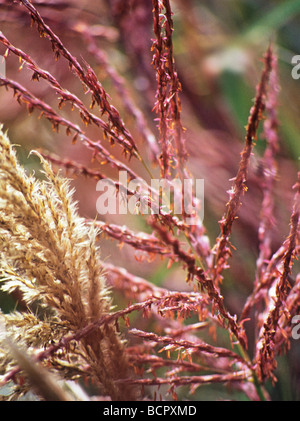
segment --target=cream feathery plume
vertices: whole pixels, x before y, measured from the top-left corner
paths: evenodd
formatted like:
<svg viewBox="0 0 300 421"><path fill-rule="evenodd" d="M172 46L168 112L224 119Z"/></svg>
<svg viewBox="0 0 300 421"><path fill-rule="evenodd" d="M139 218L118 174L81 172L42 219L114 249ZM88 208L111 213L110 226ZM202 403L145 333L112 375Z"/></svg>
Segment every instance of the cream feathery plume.
<svg viewBox="0 0 300 421"><path fill-rule="evenodd" d="M29 310L22 313L15 312L9 315L1 315L7 330L12 332L15 340L30 348L45 347L54 341L59 340L67 333L76 333L111 311L111 304L99 256L99 249L96 245L97 230L93 225L87 226L77 213L77 206L72 197L74 191L70 189L69 181L54 174L50 165L43 157L36 152L42 163L45 180L39 180L33 175L27 175L26 171L18 162L16 154L0 125L0 237L1 241L0 278L2 290L11 293L17 289L21 294L23 303ZM80 339L74 346L72 359L67 355L68 365L61 356L53 364L64 373L65 378L73 378L87 363L91 375L101 387L102 394L108 395L114 400L124 400L133 399L132 390L121 386L119 380L128 378L128 364L124 349L124 344L114 325L107 325L96 329ZM1 373L5 375L7 370L1 362L8 360L0 351L0 363Z"/></svg>

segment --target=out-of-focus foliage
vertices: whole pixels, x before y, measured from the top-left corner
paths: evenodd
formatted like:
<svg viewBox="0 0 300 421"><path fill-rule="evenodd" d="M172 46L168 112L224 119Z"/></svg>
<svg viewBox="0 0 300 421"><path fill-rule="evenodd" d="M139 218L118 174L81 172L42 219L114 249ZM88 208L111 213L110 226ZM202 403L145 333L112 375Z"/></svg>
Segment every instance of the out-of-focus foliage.
<svg viewBox="0 0 300 421"><path fill-rule="evenodd" d="M172 0L171 4L174 15L173 51L179 79L182 85L180 96L182 108L181 121L186 130L184 134L189 157L188 167L195 178L203 178L205 183L205 209L204 224L212 245L221 230L218 222L224 213L232 178L236 175L245 136L249 113L260 77L262 65L261 60L270 42L278 56L279 80L280 88L278 106L280 149L277 154L278 177L275 189L275 218L272 234L271 248L274 253L288 235L293 195L292 186L296 182L300 152L299 134L300 80L294 80L291 75L291 58L300 52L300 0L295 0ZM32 2L44 17L46 22L83 66L87 63L91 66L135 139L141 156L156 178L160 175L158 166L151 168L151 152L141 133L138 121L129 114L124 98L131 97L144 114L149 130L158 139L157 121L153 109L155 103L156 85L155 72L151 64L153 31L152 3L148 0L98 0L91 2L84 0L39 0ZM225 271L222 289L225 303L231 314L239 315L247 297L252 290L258 253L258 231L263 193L261 185L262 159L266 144L260 128L248 173L247 192L243 197L238 220L234 225L231 242L237 250L230 261L231 271ZM56 134L47 120L37 118L39 112L35 109L32 116L12 98L12 92L0 89L0 120L9 131L11 142L20 145L20 159L29 169L38 169L39 163L33 158L27 159L24 149L29 152L33 148L42 148L62 157L74 160L89 168L97 166L91 163L92 154L78 141L74 146L63 130ZM25 8L10 1L0 0L0 29L13 45L27 52L41 68L53 74L63 87L79 97L88 108L90 104L89 94L83 95L82 84L68 69L68 63L62 59L55 61L49 41L39 36L35 28L30 28L30 17ZM115 240L107 237L100 242L102 259L106 262L122 267L160 287L181 291L192 290L185 282L185 274L178 263L168 269L166 261L157 257L152 261L147 254L126 244L119 248ZM271 399L299 400L300 380L299 362L300 344L292 339L290 352L280 358L276 374L278 381L274 386L266 383ZM33 82L25 64L10 53L6 61L6 77L30 87L30 91L58 111L57 96L45 81ZM81 216L95 219L97 194L96 181L75 176L72 182L75 188ZM192 398L196 400L227 398L243 399L241 392L221 389L213 384L198 389ZM135 231L153 232L142 216L116 216L103 217L107 223L127 226ZM71 110L70 104L65 104L59 113L76 124L83 125L80 116ZM110 147L98 127L87 125L84 129L89 138L100 139L106 147ZM254 352L255 325L250 321L245 326L249 341L249 355ZM129 166L149 181L149 175L140 161L132 159ZM149 320L139 319L133 313L132 318L135 328L147 330ZM6 311L16 305L3 293L0 297L1 308ZM125 307L129 301L121 294L115 293L114 300L119 309ZM113 152L116 157L127 164L119 145L114 145ZM228 335L221 331L217 343L228 347ZM299 265L295 264L292 279L296 278ZM114 175L113 170L105 166L106 175ZM5 55L6 47L0 43L0 54ZM183 388L179 397L186 396ZM211 338L202 334L209 343ZM122 92L123 85L129 93Z"/></svg>

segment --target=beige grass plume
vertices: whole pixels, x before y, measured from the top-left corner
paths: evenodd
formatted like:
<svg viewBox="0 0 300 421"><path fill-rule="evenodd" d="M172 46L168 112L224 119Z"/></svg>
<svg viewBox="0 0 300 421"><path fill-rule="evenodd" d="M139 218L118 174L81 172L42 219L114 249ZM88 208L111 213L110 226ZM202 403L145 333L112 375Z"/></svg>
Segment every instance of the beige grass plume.
<svg viewBox="0 0 300 421"><path fill-rule="evenodd" d="M0 125L0 236L1 246L0 269L0 282L4 291L11 293L17 290L21 295L23 303L27 309L23 312L15 311L8 315L1 313L0 316L8 334L15 342L32 351L50 346L60 340L64 335L79 332L91 323L109 313L111 305L106 287L96 242L96 229L92 226L87 227L77 213L76 204L73 200L68 180L54 174L49 164L40 156L46 180L38 180L32 175L28 175L17 160L15 152ZM107 325L96 329L69 344L68 348L51 355L50 366L65 379L73 379L80 375L85 375L98 384L102 395L109 396L114 400L122 400L133 399L132 389L121 386L117 380L128 378L128 364L124 351L124 345L114 325ZM5 377L16 364L7 354L4 348L0 349L0 374ZM14 390L20 393L26 390L26 384L18 387Z"/></svg>

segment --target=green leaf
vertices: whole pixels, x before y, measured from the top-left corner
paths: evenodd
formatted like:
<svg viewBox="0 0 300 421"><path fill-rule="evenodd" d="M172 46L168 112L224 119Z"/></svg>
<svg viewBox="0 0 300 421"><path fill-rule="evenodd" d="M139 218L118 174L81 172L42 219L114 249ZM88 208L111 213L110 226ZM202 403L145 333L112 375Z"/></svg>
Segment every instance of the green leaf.
<svg viewBox="0 0 300 421"><path fill-rule="evenodd" d="M278 30L282 26L287 23L290 19L295 17L296 14L300 13L300 0L292 0L288 1L285 1L280 4L272 9L269 13L263 15L252 24L250 26L244 33L242 36L245 40L253 42L261 42L262 38L270 37L274 31Z"/></svg>

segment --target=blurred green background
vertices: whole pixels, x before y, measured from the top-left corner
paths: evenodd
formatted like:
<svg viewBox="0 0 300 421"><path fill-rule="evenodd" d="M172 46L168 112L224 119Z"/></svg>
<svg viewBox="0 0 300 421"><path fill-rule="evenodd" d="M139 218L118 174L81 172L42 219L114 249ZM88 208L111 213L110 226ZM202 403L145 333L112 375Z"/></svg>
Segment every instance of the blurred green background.
<svg viewBox="0 0 300 421"><path fill-rule="evenodd" d="M195 178L205 178L205 212L204 223L212 245L219 233L218 221L223 215L228 197L226 192L231 186L230 179L235 176L245 135L245 128L262 67L262 57L271 41L278 56L280 87L278 110L280 149L278 156L278 177L275 195L275 210L276 222L272 234L272 249L276 250L288 234L293 194L292 187L296 180L299 167L300 145L300 80L292 79L292 57L300 53L300 0L284 1L272 0L171 0L174 16L174 49L175 63L182 86L182 121L185 128L186 145L190 154L189 167ZM128 92L143 112L150 129L157 138L157 130L152 109L155 102L155 74L151 65L152 7L150 0L112 0L49 2L40 0L33 2L73 55L80 60L84 59L92 66L137 142L142 155L150 167L149 152L141 137L134 119L126 113L124 106L105 68L90 51L80 29L87 25L93 29L98 47L107 54L108 61L124 79ZM265 148L265 141L259 136L249 171L248 191L244 198L238 221L234 227L232 241L237 250L231 261L231 270L227 271L222 289L226 304L232 313L239 313L253 285L258 248L257 233L262 195L259 174L259 164ZM18 148L20 159L29 170L38 168L38 162L27 155L32 148L43 148L62 157L69 157L92 168L97 166L91 160L91 153L79 143L73 145L62 129L58 134L53 132L48 121L39 118L36 110L30 118L24 106L20 107L9 92L0 88L0 120L8 130L12 143L23 146ZM27 52L41 67L50 71L64 87L74 93L89 105L88 95L84 95L81 83L70 73L64 60L55 61L48 41L40 37L35 29L30 27L30 17L20 5L0 0L0 29L11 43ZM102 258L169 289L187 290L183 272L176 266L171 270L167 269L167 262L157 259L153 262L138 263L134 255L143 256L126 245L120 251L115 240L106 239L101 242ZM267 384L273 400L300 400L300 344L292 339L289 353L279 358L277 373L278 381L274 386ZM24 69L19 71L20 62L11 54L7 60L6 76L18 81L57 110L57 97L45 82L31 82L31 72ZM96 214L96 182L78 177L73 180L80 211L84 217L94 218ZM200 387L192 399L198 400L233 399L244 399L241 395L217 386ZM107 217L108 222L125 224L137 231L149 230L144 218L135 216L117 217ZM76 124L81 124L80 117L66 105L60 112ZM15 304L2 294L0 304L3 311L9 311ZM87 127L86 131L92 139L100 138L109 149L97 128ZM132 160L131 165L141 176L148 177L140 163ZM127 300L117 293L115 300L118 306L126 306ZM255 327L249 323L250 352ZM121 150L116 146L112 152L122 160ZM102 167L111 176L117 175L108 168ZM293 275L294 279L300 267L296 263ZM154 168L153 173L158 176L160 169ZM4 54L5 48L0 45L0 54Z"/></svg>

